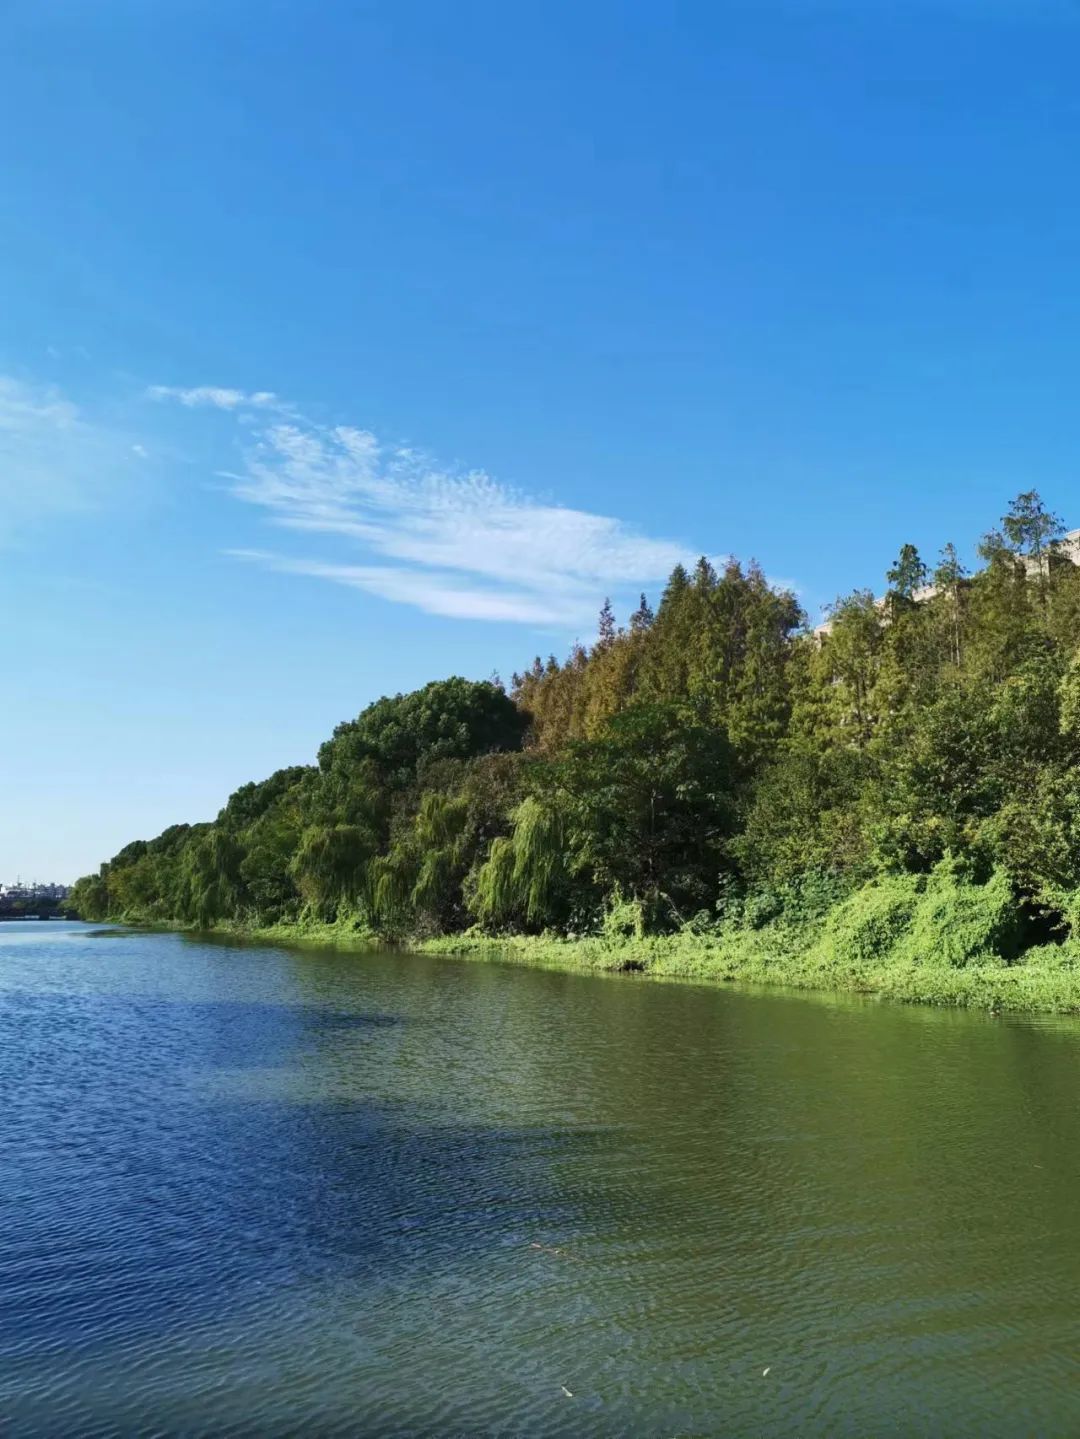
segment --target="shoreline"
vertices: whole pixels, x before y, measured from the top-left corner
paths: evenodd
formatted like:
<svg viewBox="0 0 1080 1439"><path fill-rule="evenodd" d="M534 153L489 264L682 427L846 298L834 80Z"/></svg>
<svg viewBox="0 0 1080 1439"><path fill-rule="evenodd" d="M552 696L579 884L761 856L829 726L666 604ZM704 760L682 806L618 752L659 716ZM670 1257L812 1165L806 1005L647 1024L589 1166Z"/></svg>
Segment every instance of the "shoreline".
<svg viewBox="0 0 1080 1439"><path fill-rule="evenodd" d="M614 942L599 938L566 940L513 936L500 939L481 936L453 936L419 943L418 950L468 960L496 960L581 973L632 974L636 977L691 981L720 985L745 985L823 993L846 993L895 1002L1012 1013L1080 1014L1080 975L1075 970L1023 964L1003 965L999 960L952 969L933 966L874 964L824 965L814 957L811 941L798 953L770 943L758 933L744 930L724 939L680 935Z"/></svg>
<svg viewBox="0 0 1080 1439"><path fill-rule="evenodd" d="M500 962L591 975L629 975L638 978L853 994L895 1002L981 1010L992 1013L1080 1015L1080 969L1074 968L1069 951L1060 949L1058 963L1043 949L1028 952L1040 961L1007 964L994 956L959 967L891 961L826 961L815 944L819 930L737 930L722 936L677 935L632 938L459 934L433 938L389 942L348 922L335 924L286 923L266 927L224 925L205 930L167 923L137 926L246 942L361 952L373 948L395 948L406 954L438 955L470 962Z"/></svg>

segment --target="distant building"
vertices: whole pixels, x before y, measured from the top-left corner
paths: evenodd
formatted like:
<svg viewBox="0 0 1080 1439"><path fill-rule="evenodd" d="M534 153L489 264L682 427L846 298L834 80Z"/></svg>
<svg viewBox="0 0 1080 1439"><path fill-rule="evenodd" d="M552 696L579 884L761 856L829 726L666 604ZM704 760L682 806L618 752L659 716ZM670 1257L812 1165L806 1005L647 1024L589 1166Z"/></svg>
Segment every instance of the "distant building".
<svg viewBox="0 0 1080 1439"><path fill-rule="evenodd" d="M65 884L36 882L25 883L19 878L12 884L0 883L0 897L8 901L43 900L62 900L67 898L71 888Z"/></svg>

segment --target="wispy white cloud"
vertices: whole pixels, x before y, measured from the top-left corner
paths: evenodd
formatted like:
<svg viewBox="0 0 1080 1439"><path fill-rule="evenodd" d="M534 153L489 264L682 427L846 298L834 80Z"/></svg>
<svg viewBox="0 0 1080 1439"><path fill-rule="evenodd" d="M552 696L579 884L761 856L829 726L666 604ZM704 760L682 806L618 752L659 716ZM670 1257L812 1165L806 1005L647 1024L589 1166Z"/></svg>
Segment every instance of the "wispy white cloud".
<svg viewBox="0 0 1080 1439"><path fill-rule="evenodd" d="M340 427L323 431L277 424L260 436L233 488L238 497L268 510L277 524L295 531L344 539L382 563L345 565L309 560L301 562L302 570L443 616L566 626L590 624L604 594L659 578L685 555L680 546L636 535L615 519L536 501L498 484L484 472L450 473L409 448L383 447L371 433Z"/></svg>
<svg viewBox="0 0 1080 1439"><path fill-rule="evenodd" d="M642 535L618 519L541 501L502 484L483 471L452 470L412 447L385 444L368 430L314 423L275 401L241 443L242 464L222 475L236 498L263 510L275 526L322 541L321 551L298 556L259 549L231 552L281 572L322 578L443 616L569 627L590 625L605 594L628 595L663 580L677 562L693 559L683 545ZM254 404L243 392L199 387L186 391L154 386L151 396L231 410ZM188 400L189 395L228 398Z"/></svg>
<svg viewBox="0 0 1080 1439"><path fill-rule="evenodd" d="M234 411L241 408L270 409L278 406L279 401L273 393L265 391L247 392L232 388L205 385L187 388L161 385L154 385L147 388L147 397L158 401L169 400L175 401L188 408L208 407L226 411Z"/></svg>
<svg viewBox="0 0 1080 1439"><path fill-rule="evenodd" d="M58 388L0 374L0 512L3 516L0 537L13 535L25 523L61 512L92 509L111 487L122 480L130 460L131 440L82 410Z"/></svg>
<svg viewBox="0 0 1080 1439"><path fill-rule="evenodd" d="M523 588L497 588L471 582L462 576L432 571L418 573L403 567L336 564L301 558L295 559L264 551L236 549L225 552L233 557L256 562L277 572L319 578L366 591L391 601L416 606L430 613L452 618L534 623L540 627L554 623L573 627L585 617L577 597L556 593L542 596Z"/></svg>
<svg viewBox="0 0 1080 1439"><path fill-rule="evenodd" d="M70 429L78 423L78 409L55 386L36 385L7 376L0 376L0 432L10 434L36 430L52 431Z"/></svg>

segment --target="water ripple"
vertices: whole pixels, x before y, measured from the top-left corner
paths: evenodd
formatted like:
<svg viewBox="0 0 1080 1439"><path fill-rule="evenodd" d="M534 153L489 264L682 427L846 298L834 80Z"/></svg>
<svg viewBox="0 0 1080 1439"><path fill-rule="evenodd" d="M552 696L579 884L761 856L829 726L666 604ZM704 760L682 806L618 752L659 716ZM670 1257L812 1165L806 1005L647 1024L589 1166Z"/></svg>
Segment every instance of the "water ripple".
<svg viewBox="0 0 1080 1439"><path fill-rule="evenodd" d="M1018 1434L1074 1432L1079 1248L1073 1202L1080 1165L1080 1033L1075 1026L1006 1024L985 1018L604 980L393 955L335 956L42 925L0 937L0 1432L7 1436L256 1435Z"/></svg>

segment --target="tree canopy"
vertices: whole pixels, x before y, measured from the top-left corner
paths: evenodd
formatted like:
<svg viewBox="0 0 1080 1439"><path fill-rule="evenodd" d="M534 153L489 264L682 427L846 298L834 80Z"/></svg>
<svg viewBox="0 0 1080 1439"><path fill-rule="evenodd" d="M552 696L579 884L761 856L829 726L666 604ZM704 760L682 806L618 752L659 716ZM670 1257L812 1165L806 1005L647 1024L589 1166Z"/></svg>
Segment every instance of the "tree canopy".
<svg viewBox="0 0 1080 1439"><path fill-rule="evenodd" d="M309 916L401 936L467 928L587 931L617 904L631 904L647 929L710 923L739 895L760 897L820 875L835 894L882 875L930 875L945 861L1004 876L1020 911L1048 933L1066 934L1080 908L1080 569L1070 562L1060 522L1030 490L1018 496L980 544L981 568L969 573L949 542L932 569L912 543L903 543L883 576L881 598L865 590L838 599L823 630L812 631L793 593L770 583L756 564L676 566L655 609L644 594L621 628L609 600L602 604L596 641L526 667L506 694L496 682L450 678L377 702L337 728L312 765L289 768L235 791L212 823L173 826L151 841L135 840L77 885L72 900L84 914L207 925L291 922Z"/></svg>

